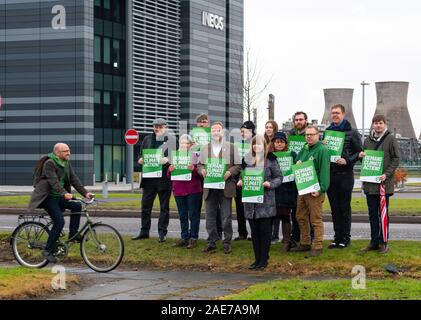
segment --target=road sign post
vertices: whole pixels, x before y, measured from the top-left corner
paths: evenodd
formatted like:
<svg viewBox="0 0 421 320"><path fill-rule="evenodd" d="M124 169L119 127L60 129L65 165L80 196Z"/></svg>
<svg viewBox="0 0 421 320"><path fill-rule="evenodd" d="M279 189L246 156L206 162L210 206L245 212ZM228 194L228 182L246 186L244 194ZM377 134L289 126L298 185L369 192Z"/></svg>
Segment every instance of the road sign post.
<svg viewBox="0 0 421 320"><path fill-rule="evenodd" d="M133 173L133 145L135 145L139 140L139 135L137 131L133 129L129 129L125 134L125 140L128 145L127 146L128 150L128 154L131 155L130 159L127 159L127 164L128 164L126 169L127 177L127 181L130 181L131 185L131 191L133 191L133 181L132 177Z"/></svg>

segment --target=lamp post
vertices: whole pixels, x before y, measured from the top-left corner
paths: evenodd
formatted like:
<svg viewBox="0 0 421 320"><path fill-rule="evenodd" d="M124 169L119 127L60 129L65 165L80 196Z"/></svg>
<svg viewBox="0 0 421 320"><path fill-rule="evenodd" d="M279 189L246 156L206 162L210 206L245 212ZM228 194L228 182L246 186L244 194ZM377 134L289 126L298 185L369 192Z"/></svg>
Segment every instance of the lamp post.
<svg viewBox="0 0 421 320"><path fill-rule="evenodd" d="M365 134L365 123L364 125L365 119L365 87L366 85L370 85L369 83L365 83L364 81L361 83L362 87L362 140L364 144Z"/></svg>

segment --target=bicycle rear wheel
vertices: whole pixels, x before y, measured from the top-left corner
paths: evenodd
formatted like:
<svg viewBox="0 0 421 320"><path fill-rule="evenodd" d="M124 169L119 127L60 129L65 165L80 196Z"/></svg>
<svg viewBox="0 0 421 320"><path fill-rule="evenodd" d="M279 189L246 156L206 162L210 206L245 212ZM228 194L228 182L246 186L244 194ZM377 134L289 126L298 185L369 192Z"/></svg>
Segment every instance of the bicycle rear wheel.
<svg viewBox="0 0 421 320"><path fill-rule="evenodd" d="M91 226L84 234L81 243L80 249L82 258L89 267L95 271L100 272L108 272L116 268L121 262L124 255L124 243L122 238L118 231L113 227L106 224L98 223Z"/></svg>
<svg viewBox="0 0 421 320"><path fill-rule="evenodd" d="M20 265L30 268L42 268L48 264L48 260L45 259L43 254L49 235L49 230L44 224L37 222L24 222L15 229L12 235L11 242L13 254Z"/></svg>

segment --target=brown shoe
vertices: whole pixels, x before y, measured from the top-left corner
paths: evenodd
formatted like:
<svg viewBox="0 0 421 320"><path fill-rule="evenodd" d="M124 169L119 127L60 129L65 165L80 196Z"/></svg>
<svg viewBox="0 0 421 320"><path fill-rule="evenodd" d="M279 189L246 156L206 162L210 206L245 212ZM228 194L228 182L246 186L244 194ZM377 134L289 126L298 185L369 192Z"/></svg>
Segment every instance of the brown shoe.
<svg viewBox="0 0 421 320"><path fill-rule="evenodd" d="M361 252L366 252L370 251L379 250L379 245L373 245L371 242L368 246L362 249L361 248Z"/></svg>
<svg viewBox="0 0 421 320"><path fill-rule="evenodd" d="M310 251L311 249L311 245L301 245L301 244L296 247L290 249L291 252L301 252Z"/></svg>
<svg viewBox="0 0 421 320"><path fill-rule="evenodd" d="M186 247L189 243L189 241L184 239L180 239L172 246L175 247Z"/></svg>
<svg viewBox="0 0 421 320"><path fill-rule="evenodd" d="M310 253L306 256L306 258L319 256L323 251L323 249L311 249Z"/></svg>
<svg viewBox="0 0 421 320"><path fill-rule="evenodd" d="M388 252L388 248L387 245L383 244L381 244L378 249L378 253L383 254L387 253Z"/></svg>
<svg viewBox="0 0 421 320"><path fill-rule="evenodd" d="M186 249L192 249L197 247L197 241L199 240L195 239L191 239L190 238L189 243L186 247Z"/></svg>
<svg viewBox="0 0 421 320"><path fill-rule="evenodd" d="M216 252L216 246L208 245L207 247L202 250L202 252L207 253L212 253Z"/></svg>
<svg viewBox="0 0 421 320"><path fill-rule="evenodd" d="M230 244L227 243L223 245L225 255L226 254L228 254L232 252L232 249Z"/></svg>

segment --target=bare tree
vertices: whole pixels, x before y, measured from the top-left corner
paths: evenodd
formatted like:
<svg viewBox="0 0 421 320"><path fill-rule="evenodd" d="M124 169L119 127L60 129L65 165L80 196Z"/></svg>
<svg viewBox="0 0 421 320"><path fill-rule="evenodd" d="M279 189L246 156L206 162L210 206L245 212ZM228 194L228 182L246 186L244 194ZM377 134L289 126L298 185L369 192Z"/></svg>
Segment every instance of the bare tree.
<svg viewBox="0 0 421 320"><path fill-rule="evenodd" d="M262 69L258 63L257 57L255 60L252 60L251 55L250 48L246 48L246 51L244 57L244 66L241 70L242 75L243 99L243 107L246 114L248 120L251 120L253 115L253 110L258 108L256 104L262 94L267 88L271 80L266 81L262 81Z"/></svg>

